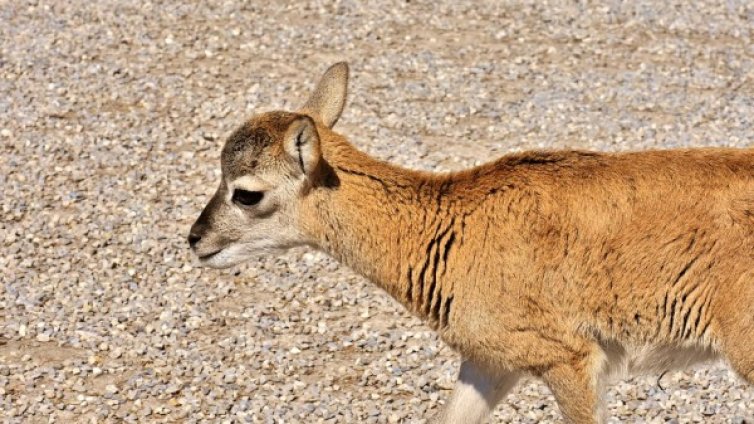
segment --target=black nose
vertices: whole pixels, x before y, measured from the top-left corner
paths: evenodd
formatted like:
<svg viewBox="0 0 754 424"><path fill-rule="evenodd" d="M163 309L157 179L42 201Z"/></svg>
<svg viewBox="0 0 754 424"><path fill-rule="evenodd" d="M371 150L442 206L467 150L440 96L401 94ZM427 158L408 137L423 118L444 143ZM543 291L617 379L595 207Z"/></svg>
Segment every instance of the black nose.
<svg viewBox="0 0 754 424"><path fill-rule="evenodd" d="M193 232L189 232L191 233L188 236L188 242L191 248L194 248L197 243L201 240L201 236Z"/></svg>

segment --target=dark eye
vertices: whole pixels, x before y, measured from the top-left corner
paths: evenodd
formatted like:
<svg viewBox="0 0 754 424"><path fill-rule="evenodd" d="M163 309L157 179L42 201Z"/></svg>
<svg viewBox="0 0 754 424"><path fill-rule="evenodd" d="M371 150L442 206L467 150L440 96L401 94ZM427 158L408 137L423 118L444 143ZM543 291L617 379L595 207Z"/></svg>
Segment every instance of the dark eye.
<svg viewBox="0 0 754 424"><path fill-rule="evenodd" d="M258 204L262 200L263 196L263 192L257 191L249 191L240 189L236 189L233 193L232 199L234 203L239 204L245 206L252 206Z"/></svg>

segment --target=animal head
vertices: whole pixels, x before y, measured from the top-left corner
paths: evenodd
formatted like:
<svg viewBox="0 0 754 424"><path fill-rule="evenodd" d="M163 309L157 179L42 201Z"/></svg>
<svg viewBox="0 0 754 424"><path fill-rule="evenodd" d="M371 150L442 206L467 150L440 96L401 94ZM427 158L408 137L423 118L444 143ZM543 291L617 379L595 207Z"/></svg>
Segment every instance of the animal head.
<svg viewBox="0 0 754 424"><path fill-rule="evenodd" d="M348 75L348 65L342 62L330 67L322 77L309 99L298 112L275 111L254 116L233 132L227 140L221 154L222 180L217 190L192 227L188 236L189 244L203 265L220 268L241 263L261 251L279 251L307 243L299 229L298 220L303 200L324 165L320 145L320 132L333 127L341 115L346 99Z"/></svg>

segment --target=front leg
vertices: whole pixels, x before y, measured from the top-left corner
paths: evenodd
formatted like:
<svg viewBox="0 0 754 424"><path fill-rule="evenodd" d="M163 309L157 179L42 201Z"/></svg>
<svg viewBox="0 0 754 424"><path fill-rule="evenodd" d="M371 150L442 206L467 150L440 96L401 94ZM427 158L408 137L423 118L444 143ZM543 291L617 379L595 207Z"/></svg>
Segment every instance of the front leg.
<svg viewBox="0 0 754 424"><path fill-rule="evenodd" d="M470 424L482 422L497 404L516 384L520 376L518 372L498 372L492 373L487 371L468 360L464 360L461 365L459 376L454 388L451 398L440 417L440 424Z"/></svg>
<svg viewBox="0 0 754 424"><path fill-rule="evenodd" d="M566 422L570 424L596 424L604 422L605 412L601 403L601 396L603 380L601 371L604 364L604 355L595 349L591 352L585 350L569 360L556 365L545 372L542 377L551 390L558 404L560 410Z"/></svg>

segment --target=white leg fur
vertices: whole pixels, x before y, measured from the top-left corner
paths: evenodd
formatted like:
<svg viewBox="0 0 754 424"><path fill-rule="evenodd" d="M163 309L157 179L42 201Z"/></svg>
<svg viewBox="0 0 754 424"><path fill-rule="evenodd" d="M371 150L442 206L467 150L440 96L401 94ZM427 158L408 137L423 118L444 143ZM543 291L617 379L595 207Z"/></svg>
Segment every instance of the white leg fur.
<svg viewBox="0 0 754 424"><path fill-rule="evenodd" d="M502 398L514 387L520 377L518 373L510 372L500 372L492 374L475 365L471 361L464 360L461 365L459 376L454 388L451 398L440 417L440 424L468 424L481 423Z"/></svg>

